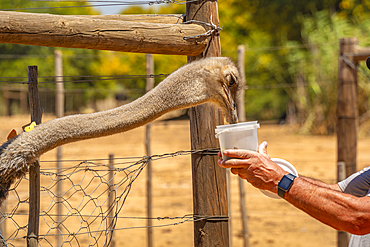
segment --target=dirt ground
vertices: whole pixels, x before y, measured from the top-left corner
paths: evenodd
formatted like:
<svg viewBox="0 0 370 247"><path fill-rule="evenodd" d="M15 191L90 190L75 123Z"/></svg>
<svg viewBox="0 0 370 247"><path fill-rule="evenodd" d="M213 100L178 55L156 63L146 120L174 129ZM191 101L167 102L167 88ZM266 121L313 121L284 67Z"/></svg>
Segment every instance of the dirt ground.
<svg viewBox="0 0 370 247"><path fill-rule="evenodd" d="M269 198L245 182L248 219L248 225L250 233L250 247L289 246L301 247L318 246L336 246L336 231L309 217L284 201ZM301 174L331 183L335 182L336 176L336 136L306 136L296 135L291 127L283 125L267 125L261 124L259 131L259 141L267 140L269 144L268 148L270 156L285 159L292 163ZM153 217L172 217L181 216L192 213L192 189L190 156L182 156L174 158L162 159L153 162ZM145 128L142 127L122 134L65 145L63 149L63 159L106 159L111 152L117 157L145 156L144 139ZM178 121L156 121L152 126L152 154L170 153L182 150L190 150L190 144L189 121L184 120ZM181 246L193 246L193 223L187 222L182 224L153 228L154 246L158 247ZM135 182L120 214L122 216L132 216L145 217L145 186L146 176L145 169ZM238 182L236 177L232 176L231 187L232 241L234 246L242 246ZM146 228L135 228L117 231L116 236L117 246L128 246L137 247L146 246ZM0 117L0 139L3 143L11 129L15 128L19 131L21 126L29 121L27 116L21 117ZM358 148L358 170L370 165L370 138L359 139ZM125 226L143 226L147 223L142 220L123 219ZM51 151L42 156L41 160L55 160L56 152ZM166 221L154 220L154 225L171 224L179 221ZM25 239L22 243L18 246L25 246ZM44 122L53 117L45 117ZM40 229L41 233L47 229ZM48 243L41 246L50 246ZM16 247L18 242L13 242Z"/></svg>

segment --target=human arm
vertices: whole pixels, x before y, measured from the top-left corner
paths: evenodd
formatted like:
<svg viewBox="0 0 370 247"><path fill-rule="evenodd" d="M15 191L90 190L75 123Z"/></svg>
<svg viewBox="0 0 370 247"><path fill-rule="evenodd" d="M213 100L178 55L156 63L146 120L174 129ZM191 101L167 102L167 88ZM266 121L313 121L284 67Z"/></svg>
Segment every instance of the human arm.
<svg viewBox="0 0 370 247"><path fill-rule="evenodd" d="M356 197L331 188L326 186L321 186L311 183L301 176L296 178L292 186L285 196L286 200L293 205L318 220L338 230L345 231L357 235L361 235L370 233L370 197Z"/></svg>
<svg viewBox="0 0 370 247"><path fill-rule="evenodd" d="M285 199L290 203L320 221L338 230L346 231L357 235L361 235L370 233L370 197L355 197L348 194L342 193L338 185L328 185L322 182L301 176L298 176L295 180L291 188L285 195ZM277 193L277 189L278 183L286 172L273 162L267 155L266 146L264 143L260 145L259 153L245 150L228 150L224 151L224 155L239 159L219 160L219 166L227 168L231 168L232 173L248 180L254 186L260 189L268 190Z"/></svg>
<svg viewBox="0 0 370 247"><path fill-rule="evenodd" d="M314 179L312 178L301 176L304 180L313 184L319 186L334 190L341 192L342 192L342 191L338 184L337 183L333 184L328 184L319 180Z"/></svg>

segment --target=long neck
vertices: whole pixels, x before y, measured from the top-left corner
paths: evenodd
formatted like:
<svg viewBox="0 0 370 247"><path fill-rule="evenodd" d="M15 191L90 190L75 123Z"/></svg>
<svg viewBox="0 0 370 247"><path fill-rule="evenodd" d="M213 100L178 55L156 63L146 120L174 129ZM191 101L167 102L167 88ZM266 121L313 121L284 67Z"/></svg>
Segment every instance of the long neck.
<svg viewBox="0 0 370 247"><path fill-rule="evenodd" d="M100 137L122 132L127 131L145 124L172 110L190 107L208 101L207 96L197 92L192 92L191 86L187 85L187 89L179 89L178 83L172 81L172 78L166 78L162 83L142 97L126 105L110 110L89 114L75 115L53 120L36 127L30 132L21 134L14 142L19 142L19 145L24 145L23 148L30 151L31 159L39 157L42 154L61 145L81 140Z"/></svg>

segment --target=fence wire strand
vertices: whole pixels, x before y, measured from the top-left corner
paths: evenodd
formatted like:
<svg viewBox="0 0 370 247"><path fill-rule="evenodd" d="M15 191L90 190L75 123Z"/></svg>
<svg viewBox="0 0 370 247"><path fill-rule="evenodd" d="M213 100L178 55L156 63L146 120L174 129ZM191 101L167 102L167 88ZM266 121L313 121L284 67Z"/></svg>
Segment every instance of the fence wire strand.
<svg viewBox="0 0 370 247"><path fill-rule="evenodd" d="M37 83L41 84L45 84L66 83L77 83L88 82L99 81L122 80L144 79L149 78L157 78L166 77L170 74L161 74L153 75L155 74L151 74L149 75L113 75L107 76L109 75L101 76L91 76L93 75L87 76L40 76L38 77L40 81ZM0 77L0 83L19 84L28 84L27 77ZM55 79L58 78L86 78L88 79L67 80L59 81L53 80L49 80L51 79ZM25 79L21 81L20 80L20 79ZM42 81L42 80L46 80L47 81Z"/></svg>
<svg viewBox="0 0 370 247"><path fill-rule="evenodd" d="M107 7L135 5L146 5L150 6L164 4L186 4L186 2L196 2L200 0L197 0L162 0L157 0L155 1L88 1L90 2L94 2L94 4L78 5L66 6L54 6L40 7L14 8L0 9L0 11L14 11L27 10L31 10L56 9L71 8L102 7ZM71 1L49 0L32 0L30 1L39 2L77 2L86 3L87 1L78 0L76 1ZM104 3L102 4L95 4L96 3Z"/></svg>

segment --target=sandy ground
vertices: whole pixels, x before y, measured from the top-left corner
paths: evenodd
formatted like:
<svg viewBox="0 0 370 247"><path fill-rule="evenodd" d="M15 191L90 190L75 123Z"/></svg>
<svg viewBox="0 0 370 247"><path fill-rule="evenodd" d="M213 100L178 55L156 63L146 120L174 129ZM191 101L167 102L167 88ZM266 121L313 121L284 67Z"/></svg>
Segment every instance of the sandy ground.
<svg viewBox="0 0 370 247"><path fill-rule="evenodd" d="M248 219L248 225L250 233L250 243L252 247L283 246L307 247L312 246L336 246L336 231L309 217L284 201L269 198L245 182ZM279 125L261 125L259 132L259 141L267 140L269 144L268 148L270 156L286 159L294 165L301 174L331 183L335 182L336 176L336 138L332 136L305 136L295 135L289 126ZM171 217L182 216L192 213L192 189L190 156L182 156L173 158L161 159L153 162L153 217ZM117 157L145 156L144 139L145 128L142 127L122 134L65 145L63 149L63 159L83 160L87 159L106 159L111 152ZM189 123L186 119L179 121L157 121L152 126L152 154L170 153L182 150L190 150L190 142ZM154 246L193 246L193 225L190 221L182 224L153 228ZM119 216L129 216L146 217L145 191L146 171L144 171L133 184L132 188ZM231 184L232 246L242 246L238 182L236 177L232 175ZM117 246L146 246L146 228L134 228L116 231L116 240ZM1 117L0 140L4 142L11 129L15 128L19 131L21 126L27 123L29 117ZM370 138L359 139L358 150L358 170L370 164ZM124 227L145 226L146 221L141 219L121 219L117 226ZM41 161L55 160L56 152L51 151L41 157ZM169 221L154 220L154 225L172 224L182 220ZM16 219L26 225L27 219L27 208L21 210L25 215ZM25 239L11 242L16 246L25 246ZM42 241L42 246L54 245L54 240ZM39 233L44 234L48 227L43 223ZM9 232L14 224L8 220L6 224ZM26 235L24 231L18 231L18 237ZM27 190L27 183L17 188ZM80 241L80 246L88 246L87 242ZM51 117L47 117L42 121L47 121Z"/></svg>

